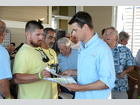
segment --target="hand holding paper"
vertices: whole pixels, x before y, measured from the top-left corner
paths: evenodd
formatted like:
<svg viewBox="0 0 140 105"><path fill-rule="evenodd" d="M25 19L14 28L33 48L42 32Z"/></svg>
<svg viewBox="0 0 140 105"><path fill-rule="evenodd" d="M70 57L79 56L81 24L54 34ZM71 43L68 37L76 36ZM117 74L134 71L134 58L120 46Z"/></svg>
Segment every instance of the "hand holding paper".
<svg viewBox="0 0 140 105"><path fill-rule="evenodd" d="M50 78L51 76L50 72L49 72L45 70L44 70L40 73L41 75L41 77L46 78Z"/></svg>
<svg viewBox="0 0 140 105"><path fill-rule="evenodd" d="M61 73L61 75L72 76L76 76L77 74L77 70L73 69L74 70L66 70Z"/></svg>
<svg viewBox="0 0 140 105"><path fill-rule="evenodd" d="M50 73L54 75L58 76L60 75L56 74L56 71L53 69L49 69L47 66L45 69L50 72Z"/></svg>
<svg viewBox="0 0 140 105"><path fill-rule="evenodd" d="M42 79L47 80L61 84L67 84L72 83L76 83L76 81L72 78L74 77L66 76L61 76L57 74L56 74L55 70L51 69L50 70L47 66L45 69L54 75L59 76L59 78L44 78Z"/></svg>

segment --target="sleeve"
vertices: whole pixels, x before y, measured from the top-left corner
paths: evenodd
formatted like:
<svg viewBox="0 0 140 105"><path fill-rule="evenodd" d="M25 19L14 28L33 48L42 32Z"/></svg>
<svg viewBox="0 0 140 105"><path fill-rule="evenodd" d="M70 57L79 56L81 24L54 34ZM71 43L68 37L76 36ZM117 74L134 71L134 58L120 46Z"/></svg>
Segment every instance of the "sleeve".
<svg viewBox="0 0 140 105"><path fill-rule="evenodd" d="M136 55L135 61L137 66L140 67L140 49L139 49Z"/></svg>
<svg viewBox="0 0 140 105"><path fill-rule="evenodd" d="M6 48L3 52L0 48L1 52L0 50L0 80L3 79L7 78L10 79L12 78L11 68L10 63L10 58L8 52L7 53Z"/></svg>
<svg viewBox="0 0 140 105"><path fill-rule="evenodd" d="M116 78L115 73L114 62L112 53L110 49L105 49L103 52L105 53L101 53L100 58L98 62L100 63L99 67L98 71L99 69L99 75L98 73L99 77L99 81L100 80L110 88L108 89L112 89L115 85L115 80Z"/></svg>
<svg viewBox="0 0 140 105"><path fill-rule="evenodd" d="M29 66L30 61L29 60L30 56L28 56L28 52L26 51L21 51L23 52L18 52L15 57L13 68L13 74L18 73L28 73L29 68L28 64Z"/></svg>
<svg viewBox="0 0 140 105"><path fill-rule="evenodd" d="M136 65L134 58L129 48L126 47L127 51L126 49L126 54L127 58L126 56L127 60L127 66L132 66Z"/></svg>

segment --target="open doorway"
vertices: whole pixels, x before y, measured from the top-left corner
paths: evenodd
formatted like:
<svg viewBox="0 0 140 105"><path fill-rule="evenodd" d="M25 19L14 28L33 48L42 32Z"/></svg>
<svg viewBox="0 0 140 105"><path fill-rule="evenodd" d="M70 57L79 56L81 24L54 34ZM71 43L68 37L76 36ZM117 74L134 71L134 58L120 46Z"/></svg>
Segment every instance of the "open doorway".
<svg viewBox="0 0 140 105"><path fill-rule="evenodd" d="M62 29L67 30L65 31L70 33L71 31L71 30L68 24L69 21L76 12L76 6L52 6L52 28L57 29Z"/></svg>

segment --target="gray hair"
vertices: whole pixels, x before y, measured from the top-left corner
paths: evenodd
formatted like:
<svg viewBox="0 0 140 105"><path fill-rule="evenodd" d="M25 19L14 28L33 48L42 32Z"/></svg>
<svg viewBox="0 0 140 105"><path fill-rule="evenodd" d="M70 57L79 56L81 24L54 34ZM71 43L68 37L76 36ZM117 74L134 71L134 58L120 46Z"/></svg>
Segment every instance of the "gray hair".
<svg viewBox="0 0 140 105"><path fill-rule="evenodd" d="M53 31L54 32L56 31L52 28L44 28L43 32L44 30L44 36L46 37L48 35L48 31Z"/></svg>
<svg viewBox="0 0 140 105"><path fill-rule="evenodd" d="M59 38L57 42L57 44L65 44L66 48L70 48L71 47L71 43L69 39L65 37L61 37L63 38Z"/></svg>
<svg viewBox="0 0 140 105"><path fill-rule="evenodd" d="M2 34L2 32L6 30L6 24L2 21L0 19L0 34Z"/></svg>
<svg viewBox="0 0 140 105"><path fill-rule="evenodd" d="M117 40L115 41L118 41L119 40L119 35L117 30L113 27L109 27L105 29L105 32L110 29L114 30L114 34L117 36L118 36Z"/></svg>
<svg viewBox="0 0 140 105"><path fill-rule="evenodd" d="M126 39L129 39L130 35L126 32L125 31L121 31L119 34L119 40L122 41Z"/></svg>

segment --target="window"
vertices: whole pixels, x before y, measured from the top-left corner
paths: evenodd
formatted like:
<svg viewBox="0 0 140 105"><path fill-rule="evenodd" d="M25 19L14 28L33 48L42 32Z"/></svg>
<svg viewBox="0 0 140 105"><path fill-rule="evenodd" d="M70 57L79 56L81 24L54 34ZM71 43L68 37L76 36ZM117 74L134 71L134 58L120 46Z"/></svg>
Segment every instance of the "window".
<svg viewBox="0 0 140 105"><path fill-rule="evenodd" d="M52 14L55 15L68 16L72 17L76 12L76 6L52 6Z"/></svg>
<svg viewBox="0 0 140 105"><path fill-rule="evenodd" d="M70 31L69 27L68 22L76 12L76 6L52 6L52 28L57 29L63 29L67 31L67 32L71 32Z"/></svg>
<svg viewBox="0 0 140 105"><path fill-rule="evenodd" d="M130 37L129 41L127 45L128 49L129 47L134 57L136 56L138 49L140 49L140 6L118 6L116 10L116 28L119 32L121 31L125 31L129 33Z"/></svg>

